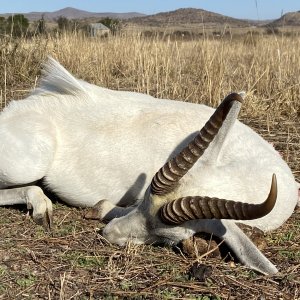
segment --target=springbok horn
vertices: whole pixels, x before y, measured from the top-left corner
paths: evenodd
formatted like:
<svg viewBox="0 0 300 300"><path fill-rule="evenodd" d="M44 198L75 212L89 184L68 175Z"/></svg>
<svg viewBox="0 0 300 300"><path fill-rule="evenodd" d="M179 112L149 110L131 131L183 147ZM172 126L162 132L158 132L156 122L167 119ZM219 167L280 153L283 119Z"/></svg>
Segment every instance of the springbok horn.
<svg viewBox="0 0 300 300"><path fill-rule="evenodd" d="M197 196L180 198L167 203L161 207L159 212L161 220L165 223L171 225L177 225L189 220L198 219L225 219L246 220L250 220L260 218L268 214L273 208L275 204L277 196L277 183L275 174L273 174L271 188L267 199L262 204L251 204L216 198L204 197Z"/></svg>
<svg viewBox="0 0 300 300"><path fill-rule="evenodd" d="M154 176L151 183L151 193L157 195L164 195L174 190L178 182L192 167L195 163L202 155L217 134L232 106L235 101L243 102L243 98L237 93L232 93L226 97L218 107L199 133L178 155L167 162Z"/></svg>

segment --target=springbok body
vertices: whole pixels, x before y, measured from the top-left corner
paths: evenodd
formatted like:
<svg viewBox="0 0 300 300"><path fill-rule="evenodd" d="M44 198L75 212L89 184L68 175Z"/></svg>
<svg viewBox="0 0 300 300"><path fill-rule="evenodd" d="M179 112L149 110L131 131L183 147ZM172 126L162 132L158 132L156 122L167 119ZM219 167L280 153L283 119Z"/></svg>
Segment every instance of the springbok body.
<svg viewBox="0 0 300 300"><path fill-rule="evenodd" d="M39 88L23 101L12 101L0 115L0 205L23 203L33 210L33 216L36 221L51 225L52 213L51 201L45 196L40 188L33 186L34 182L42 178L49 189L70 205L80 207L92 207L102 199L110 199L100 203L101 217L108 219L116 218L109 223L103 233L107 239L118 244L123 244L130 238L139 243L152 243L158 241L177 242L199 231L210 232L224 238L242 262L264 273L275 273L276 269L254 246L232 220L190 220L179 226L166 224L157 214L160 206L168 201L186 196L208 196L256 204L263 202L267 197L270 189L272 174L277 174L277 198L274 208L267 214L255 220L241 220L246 224L257 227L265 231L277 228L291 215L298 200L298 188L290 169L273 147L248 127L235 120L240 108L238 101L229 107L223 124L204 153L186 175L180 179L180 185L162 195L153 192L152 177L165 162L179 153L196 135L215 110L204 105L157 99L141 94L108 90L76 79L54 60L49 60ZM133 205L136 200L141 200L139 206L119 209L113 205Z"/></svg>

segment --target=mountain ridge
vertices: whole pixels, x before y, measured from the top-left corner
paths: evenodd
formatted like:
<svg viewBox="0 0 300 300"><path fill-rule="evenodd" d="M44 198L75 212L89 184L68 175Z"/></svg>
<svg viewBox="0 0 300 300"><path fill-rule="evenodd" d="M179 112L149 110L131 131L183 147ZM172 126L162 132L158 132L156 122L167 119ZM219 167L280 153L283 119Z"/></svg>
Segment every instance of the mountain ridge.
<svg viewBox="0 0 300 300"><path fill-rule="evenodd" d="M122 19L129 19L134 17L138 17L145 16L145 14L134 12L121 13L105 12L97 13L99 12L91 12L70 7L65 8L51 12L34 12L24 13L20 12L0 14L0 16L5 17L18 14L22 14L31 21L35 21L41 19L43 15L45 20L52 21L56 19L61 16L70 19L79 19L100 18L104 18L106 17Z"/></svg>
<svg viewBox="0 0 300 300"><path fill-rule="evenodd" d="M70 7L66 7L52 12L37 12L35 11L27 13L19 12L0 14L0 16L5 17L18 14L22 14L31 21L35 21L41 19L42 15L46 21L54 21L61 16L70 19L86 20L90 19L93 21L107 17L123 20L127 23L131 24L149 26L187 25L226 25L224 24L237 27L258 26L271 26L275 27L292 26L300 26L300 11L287 13L275 20L262 20L240 19L209 11L203 9L189 8L181 8L176 10L149 15L137 12L116 13L110 12L91 12Z"/></svg>
<svg viewBox="0 0 300 300"><path fill-rule="evenodd" d="M300 26L300 11L295 11L297 12L289 12L283 15L279 18L269 23L268 25L274 27L293 26Z"/></svg>
<svg viewBox="0 0 300 300"><path fill-rule="evenodd" d="M149 15L143 16L129 20L130 23L134 23L153 26L174 25L179 25L188 23L191 24L225 24L239 26L244 26L255 25L256 23L255 21L239 19L230 17L220 14L201 9L189 8L181 8L176 10L167 12L161 12L153 15Z"/></svg>

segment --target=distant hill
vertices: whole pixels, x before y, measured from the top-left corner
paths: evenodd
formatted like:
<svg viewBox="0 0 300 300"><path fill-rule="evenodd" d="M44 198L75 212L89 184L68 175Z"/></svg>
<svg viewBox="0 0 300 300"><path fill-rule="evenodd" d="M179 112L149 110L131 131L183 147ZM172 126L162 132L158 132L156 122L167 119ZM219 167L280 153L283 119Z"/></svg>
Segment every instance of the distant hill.
<svg viewBox="0 0 300 300"><path fill-rule="evenodd" d="M158 14L139 17L130 19L129 22L130 23L138 25L157 26L175 25L192 24L201 24L212 25L225 24L239 27L243 27L256 24L256 22L254 21L237 19L226 16L201 9L187 8L183 8L174 11L158 13Z"/></svg>
<svg viewBox="0 0 300 300"><path fill-rule="evenodd" d="M276 27L289 26L300 26L300 11L296 11L298 12L292 12L284 14L282 17L266 25Z"/></svg>
<svg viewBox="0 0 300 300"><path fill-rule="evenodd" d="M300 11L288 13L276 20L262 20L258 21L241 19L234 18L201 9L189 8L183 8L176 10L167 12L163 12L152 15L147 15L136 12L121 13L103 12L90 12L69 7L68 7L52 12L29 12L31 13L16 12L0 14L0 16L7 17L14 14L22 14L31 21L39 20L43 16L46 21L53 21L61 16L70 19L82 19L93 21L107 17L121 19L126 22L124 23L141 26L154 26L158 27L173 26L203 25L208 26L228 25L234 27L263 26L300 26Z"/></svg>
<svg viewBox="0 0 300 300"><path fill-rule="evenodd" d="M129 18L145 16L145 14L137 13L138 12L120 13L113 13L109 12L99 13L90 12L73 8L72 7L69 7L53 12L32 12L28 13L16 12L12 13L0 14L0 16L7 17L13 14L17 14L20 13L22 14L31 21L34 21L40 19L44 14L44 18L49 21L52 21L56 19L61 16L70 19L80 19L99 18L99 19L107 17L113 18L124 19L129 19Z"/></svg>

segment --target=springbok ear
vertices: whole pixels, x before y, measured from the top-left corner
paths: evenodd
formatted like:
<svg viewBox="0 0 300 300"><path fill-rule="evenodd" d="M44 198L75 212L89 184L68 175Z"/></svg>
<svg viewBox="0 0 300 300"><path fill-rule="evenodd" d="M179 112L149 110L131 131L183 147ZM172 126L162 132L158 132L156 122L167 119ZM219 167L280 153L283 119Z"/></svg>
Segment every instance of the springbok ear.
<svg viewBox="0 0 300 300"><path fill-rule="evenodd" d="M204 152L217 135L224 122L228 119L228 115L235 114L237 109L239 111L243 99L238 93L232 93L225 98L192 142L189 143L178 155L167 162L155 175L152 180L150 188L153 195L165 195L173 191L182 177L191 169L198 159L202 156ZM233 108L234 108L234 112L232 113Z"/></svg>
<svg viewBox="0 0 300 300"><path fill-rule="evenodd" d="M251 204L216 198L204 197L197 196L180 198L167 203L162 206L159 211L160 218L165 224L172 225L178 225L189 220L202 219L225 219L246 220L250 220L260 218L270 213L275 205L277 194L277 183L275 174L273 174L271 188L267 198L262 204Z"/></svg>
<svg viewBox="0 0 300 300"><path fill-rule="evenodd" d="M238 225L230 220L203 220L200 222L192 222L187 228L191 227L194 232L202 232L211 233L220 238L224 240L234 253L241 263L263 274L268 275L276 274L278 270L260 251L246 235L238 226Z"/></svg>
<svg viewBox="0 0 300 300"><path fill-rule="evenodd" d="M210 223L211 229L215 231L213 233L223 239L226 243L232 250L241 263L265 275L269 275L276 274L278 271L276 267L267 259L253 243L238 226L234 223L226 220L222 221L222 225L226 228L220 235L217 231L218 226L215 225L211 219L208 223ZM218 220L214 220L217 222Z"/></svg>

